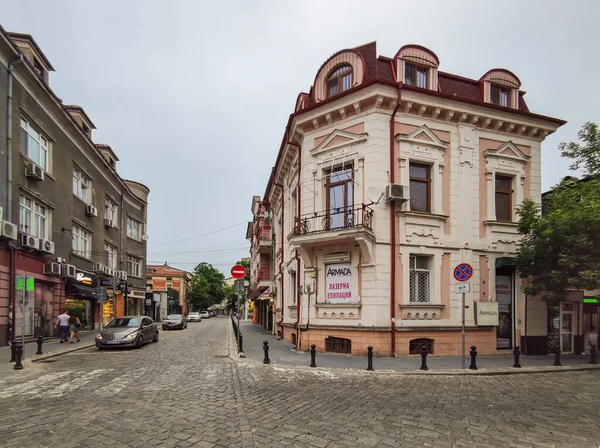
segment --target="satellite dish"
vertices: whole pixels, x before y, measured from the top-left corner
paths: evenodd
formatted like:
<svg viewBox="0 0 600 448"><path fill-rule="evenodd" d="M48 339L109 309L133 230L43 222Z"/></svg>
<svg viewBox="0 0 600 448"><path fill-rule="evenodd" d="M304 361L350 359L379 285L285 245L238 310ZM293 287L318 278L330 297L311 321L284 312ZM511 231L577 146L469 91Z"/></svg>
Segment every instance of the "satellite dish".
<svg viewBox="0 0 600 448"><path fill-rule="evenodd" d="M141 237L143 241L148 241L149 238L148 235L144 235L146 234L142 235L142 237Z"/></svg>
<svg viewBox="0 0 600 448"><path fill-rule="evenodd" d="M377 204L379 203L384 195L384 192L379 188L371 186L367 188L366 195L367 197L372 203Z"/></svg>

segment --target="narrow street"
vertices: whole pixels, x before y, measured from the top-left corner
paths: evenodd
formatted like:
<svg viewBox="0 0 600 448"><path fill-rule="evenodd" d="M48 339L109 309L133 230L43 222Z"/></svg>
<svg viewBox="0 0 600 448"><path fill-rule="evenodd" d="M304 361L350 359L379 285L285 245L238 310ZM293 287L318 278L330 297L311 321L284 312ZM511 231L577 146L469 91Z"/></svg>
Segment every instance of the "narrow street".
<svg viewBox="0 0 600 448"><path fill-rule="evenodd" d="M232 361L228 356L229 318L213 318L189 325L188 330L162 332L160 341L137 350L99 352L92 348L57 357L36 365L23 377L12 377L0 382L0 402L3 412L0 428L0 445L10 447L133 447L142 446L177 447L244 446L347 447L385 446L488 447L597 447L600 441L598 403L600 392L588 385L597 381L598 371L545 374L490 376L416 376L348 371L266 366L250 361Z"/></svg>

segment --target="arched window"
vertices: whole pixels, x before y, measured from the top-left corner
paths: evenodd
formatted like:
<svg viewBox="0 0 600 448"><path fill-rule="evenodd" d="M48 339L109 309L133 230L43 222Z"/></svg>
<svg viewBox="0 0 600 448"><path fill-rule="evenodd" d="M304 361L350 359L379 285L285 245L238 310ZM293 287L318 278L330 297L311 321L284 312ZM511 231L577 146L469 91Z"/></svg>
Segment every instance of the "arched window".
<svg viewBox="0 0 600 448"><path fill-rule="evenodd" d="M327 97L331 97L351 88L353 84L353 69L351 65L346 64L339 66L332 71L327 80Z"/></svg>

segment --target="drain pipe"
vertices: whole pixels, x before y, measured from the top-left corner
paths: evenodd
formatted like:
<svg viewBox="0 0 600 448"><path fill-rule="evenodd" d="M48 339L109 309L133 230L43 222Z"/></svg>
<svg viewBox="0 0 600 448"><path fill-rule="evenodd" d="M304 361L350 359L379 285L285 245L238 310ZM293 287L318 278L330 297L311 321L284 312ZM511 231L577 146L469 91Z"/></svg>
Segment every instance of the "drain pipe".
<svg viewBox="0 0 600 448"><path fill-rule="evenodd" d="M23 62L23 53L20 53L19 58L14 60L9 63L7 71L8 80L7 85L7 164L7 221L12 221L12 143L12 101L13 79L13 72L15 65ZM13 316L15 315L15 311L13 308ZM13 273L10 275L14 275L14 271Z"/></svg>
<svg viewBox="0 0 600 448"><path fill-rule="evenodd" d="M281 339L285 338L284 337L284 328L282 325L284 318L284 280L283 273L284 239L285 210L284 205L284 190L283 185L278 183L274 183L275 186L281 188L281 208L282 212L281 221L281 260L279 264L279 272L281 280L281 289L280 293L281 297L281 318L277 325L280 329L281 333Z"/></svg>
<svg viewBox="0 0 600 448"><path fill-rule="evenodd" d="M296 286L297 318L294 327L296 330L296 350L300 349L300 339L299 324L301 316L301 311L300 302L301 296L299 291L300 287L300 257L297 249L295 252L295 257L297 261ZM301 178L302 160L301 145L291 141L287 141L288 145L296 147L298 151L298 178L296 190L297 192L297 221L293 224L299 228L300 217L301 213Z"/></svg>
<svg viewBox="0 0 600 448"><path fill-rule="evenodd" d="M390 311L391 329L391 356L396 358L396 323L395 319L396 303L395 297L396 291L396 259L397 255L396 250L396 205L393 201L390 205L390 221L391 243L391 307ZM391 115L389 125L390 157L390 182L392 185L395 181L395 159L394 155L395 151L394 138L395 116L400 105L401 97L402 82L398 82L397 103Z"/></svg>

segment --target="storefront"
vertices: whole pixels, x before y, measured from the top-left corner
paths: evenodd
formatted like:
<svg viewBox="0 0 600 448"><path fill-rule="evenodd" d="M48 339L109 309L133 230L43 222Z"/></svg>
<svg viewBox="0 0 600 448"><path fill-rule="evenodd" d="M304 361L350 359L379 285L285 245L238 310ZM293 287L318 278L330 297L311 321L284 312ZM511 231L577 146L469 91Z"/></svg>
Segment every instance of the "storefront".
<svg viewBox="0 0 600 448"><path fill-rule="evenodd" d="M582 321L583 335L583 352L588 353L592 344L598 347L598 327L600 323L600 298L593 296L584 296L582 305L583 311Z"/></svg>
<svg viewBox="0 0 600 448"><path fill-rule="evenodd" d="M128 296L128 315L144 315L146 294L146 290L136 289L132 289Z"/></svg>
<svg viewBox="0 0 600 448"><path fill-rule="evenodd" d="M498 325L496 333L496 346L497 350L509 350L513 348L515 337L514 331L515 327L515 286L515 259L504 257L496 260L495 284L496 300L498 304Z"/></svg>
<svg viewBox="0 0 600 448"><path fill-rule="evenodd" d="M97 319L100 317L99 300L99 288L98 277L94 274L77 268L75 278L68 278L65 285L65 307L69 315L79 317L82 324L82 328L87 330L97 328L98 323Z"/></svg>

